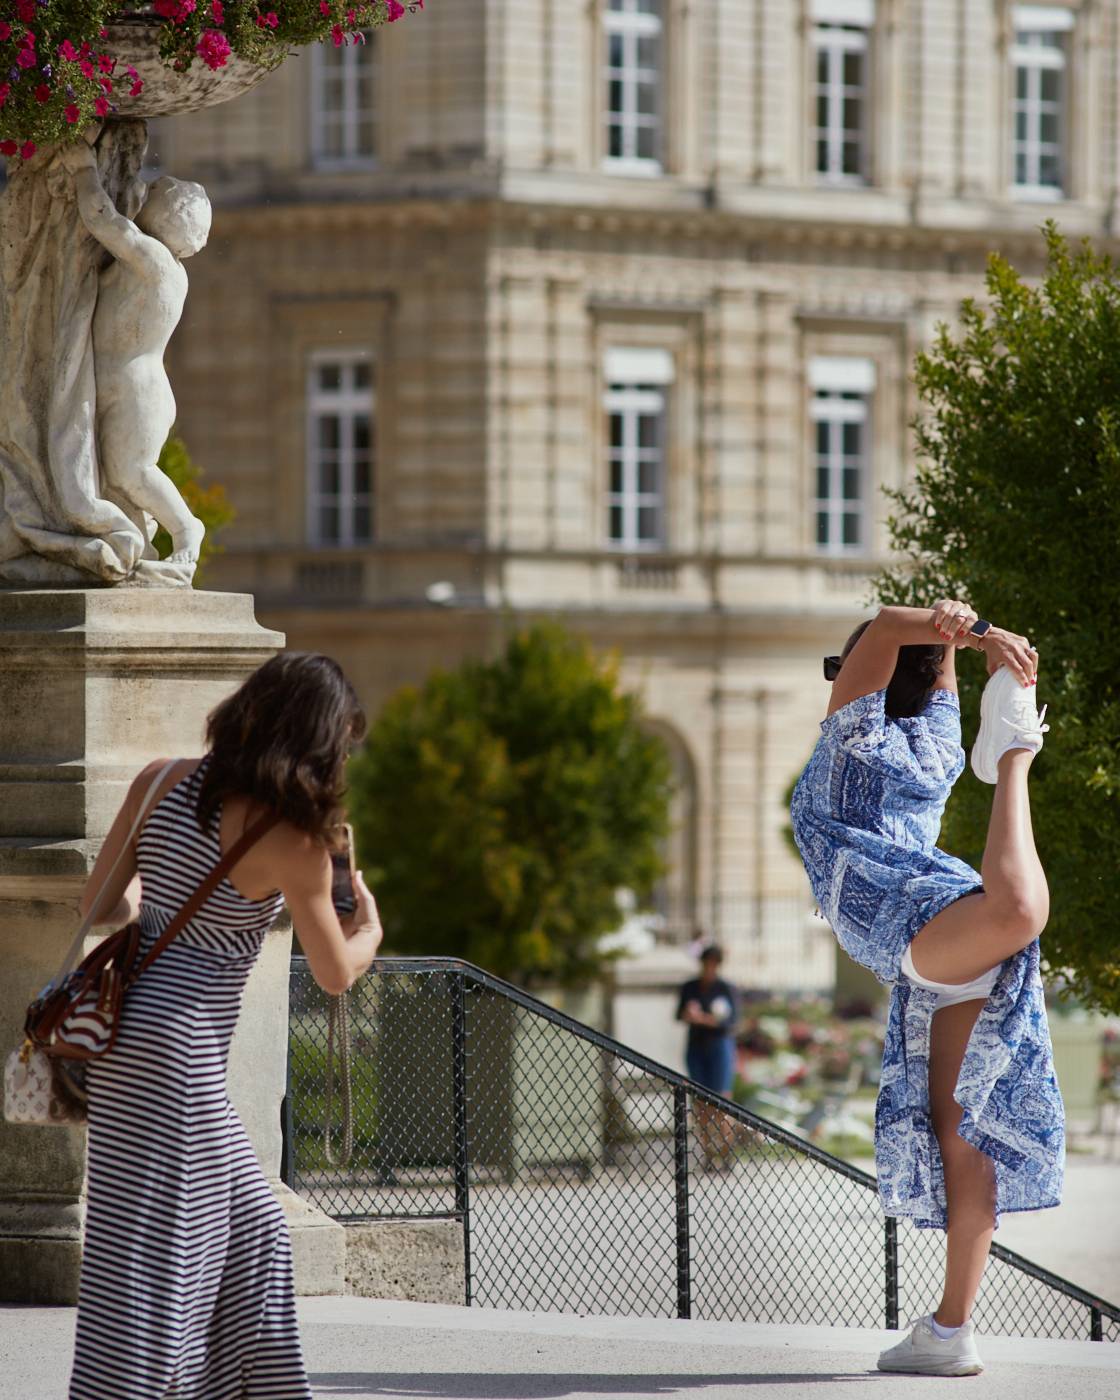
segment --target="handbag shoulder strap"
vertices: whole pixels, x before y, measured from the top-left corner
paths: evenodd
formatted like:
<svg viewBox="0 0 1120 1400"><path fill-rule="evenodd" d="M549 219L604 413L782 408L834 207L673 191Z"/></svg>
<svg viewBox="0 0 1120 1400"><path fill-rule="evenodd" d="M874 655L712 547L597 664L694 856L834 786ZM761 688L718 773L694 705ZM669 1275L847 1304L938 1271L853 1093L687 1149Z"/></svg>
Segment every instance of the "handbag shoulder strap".
<svg viewBox="0 0 1120 1400"><path fill-rule="evenodd" d="M128 980L131 984L160 956L202 906L223 879L249 849L269 830L279 822L281 816L274 812L268 812L247 828L234 844L226 851L167 926Z"/></svg>
<svg viewBox="0 0 1120 1400"><path fill-rule="evenodd" d="M155 777L138 809L127 838L121 847L86 915L81 924L57 974L50 985L55 985L62 981L75 962L93 923L102 896L109 885L126 851L130 848L160 786L179 759L168 760Z"/></svg>

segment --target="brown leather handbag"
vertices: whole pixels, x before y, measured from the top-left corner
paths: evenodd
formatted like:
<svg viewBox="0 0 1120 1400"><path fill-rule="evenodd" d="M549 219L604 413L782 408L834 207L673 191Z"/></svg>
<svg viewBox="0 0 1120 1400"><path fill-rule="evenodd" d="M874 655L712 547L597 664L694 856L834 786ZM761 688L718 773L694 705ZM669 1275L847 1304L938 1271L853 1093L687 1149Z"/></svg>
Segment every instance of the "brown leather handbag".
<svg viewBox="0 0 1120 1400"><path fill-rule="evenodd" d="M28 1007L23 1047L10 1055L5 1071L5 1115L9 1121L65 1125L85 1121L84 1063L105 1054L116 1042L124 996L131 985L163 953L243 855L280 819L270 812L251 825L214 866L144 956L140 957L141 927L135 921L104 939L78 966L70 970L91 925L96 902L78 932L58 974ZM154 794L172 765L168 764L154 780L120 854L130 846ZM50 1074L50 1102L44 1102L44 1078ZM105 879L107 885L116 869L116 864Z"/></svg>

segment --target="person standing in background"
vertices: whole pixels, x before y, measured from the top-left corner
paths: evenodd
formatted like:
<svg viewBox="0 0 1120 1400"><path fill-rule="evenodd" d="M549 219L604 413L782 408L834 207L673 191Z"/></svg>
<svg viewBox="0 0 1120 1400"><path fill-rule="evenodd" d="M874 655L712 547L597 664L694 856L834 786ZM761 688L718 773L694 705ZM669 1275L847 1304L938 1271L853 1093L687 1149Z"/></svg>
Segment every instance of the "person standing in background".
<svg viewBox="0 0 1120 1400"><path fill-rule="evenodd" d="M734 1031L739 1018L739 992L719 975L724 953L717 944L707 944L699 953L700 973L681 985L676 1018L688 1025L686 1060L688 1076L713 1093L729 1096L733 1084L735 1061ZM696 1098L697 1125L706 1170L731 1168L735 1134L734 1125L712 1104L701 1098Z"/></svg>

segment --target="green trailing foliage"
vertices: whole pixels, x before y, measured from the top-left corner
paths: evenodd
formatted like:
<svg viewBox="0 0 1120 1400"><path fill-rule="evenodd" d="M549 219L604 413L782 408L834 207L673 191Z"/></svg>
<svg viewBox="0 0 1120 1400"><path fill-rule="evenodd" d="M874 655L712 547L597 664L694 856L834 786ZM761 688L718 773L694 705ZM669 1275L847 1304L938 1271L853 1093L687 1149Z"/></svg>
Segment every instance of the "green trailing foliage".
<svg viewBox="0 0 1120 1400"><path fill-rule="evenodd" d="M640 701L620 689L616 665L556 625L540 625L516 634L496 661L468 661L455 670L434 672L421 688L407 687L385 704L351 770L351 809L359 858L377 895L388 950L398 953L459 956L509 979L578 985L593 979L606 960L597 941L620 923L615 893L624 886L646 895L662 870L660 850L668 825L672 770L663 743L643 728Z"/></svg>
<svg viewBox="0 0 1120 1400"><path fill-rule="evenodd" d="M919 460L913 488L894 493L890 533L903 561L877 578L879 601L925 606L944 596L966 598L983 616L1027 636L1040 651L1039 704L1049 703L1052 729L1030 776L1034 829L1051 890L1051 918L1042 942L1044 961L1087 1005L1120 1012L1120 610L1120 280L1111 262L1085 243L1072 250L1053 225L1045 226L1046 276L1034 287L1000 256L989 259L986 303L965 301L957 329L940 328L936 341L916 362L916 380L925 411L915 426ZM993 793L966 771L949 802L941 844L980 866ZM965 741L976 732L985 673L979 657L962 655L959 670Z"/></svg>

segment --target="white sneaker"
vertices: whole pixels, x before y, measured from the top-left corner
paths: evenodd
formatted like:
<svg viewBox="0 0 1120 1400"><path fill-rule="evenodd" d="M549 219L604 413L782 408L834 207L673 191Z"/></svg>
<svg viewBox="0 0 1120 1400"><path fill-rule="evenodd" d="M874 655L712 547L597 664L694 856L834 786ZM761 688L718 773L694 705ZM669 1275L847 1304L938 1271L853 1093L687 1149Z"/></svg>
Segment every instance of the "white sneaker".
<svg viewBox="0 0 1120 1400"><path fill-rule="evenodd" d="M932 1314L911 1323L911 1331L897 1345L882 1352L878 1360L878 1368L882 1371L947 1376L962 1376L979 1374L985 1368L976 1349L973 1322L967 1321L951 1338L941 1339L932 1329Z"/></svg>
<svg viewBox="0 0 1120 1400"><path fill-rule="evenodd" d="M990 785L998 781L998 760L1011 748L1026 748L1038 752L1042 746L1044 734L1050 730L1044 722L1046 707L1039 713L1036 708L1034 686L1022 686L1006 666L1001 666L989 679L982 694L980 727L971 752L971 766L977 778Z"/></svg>

